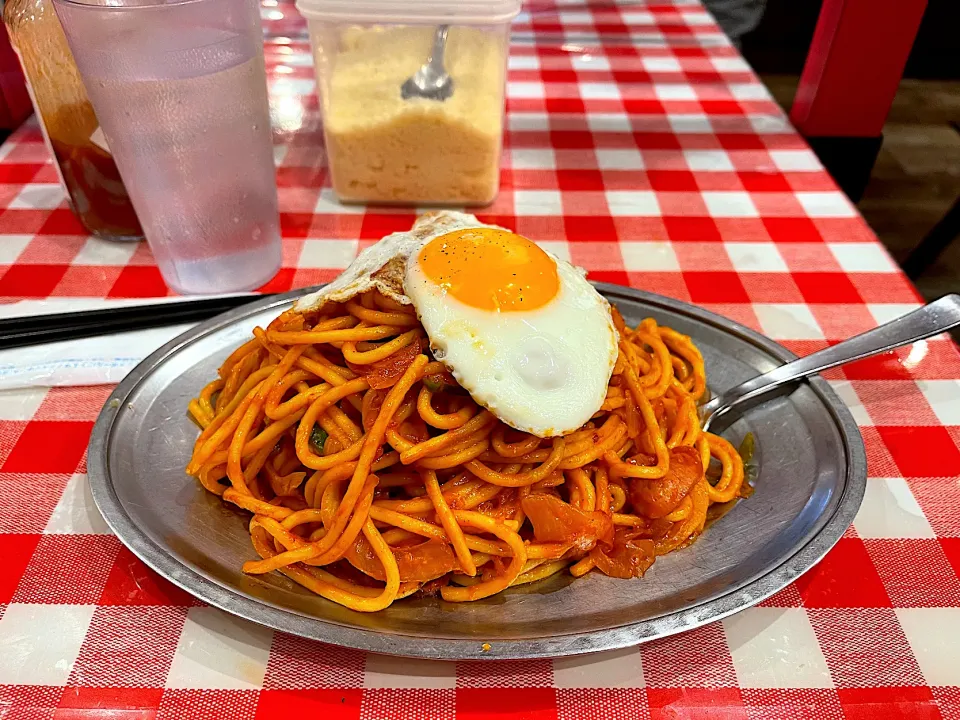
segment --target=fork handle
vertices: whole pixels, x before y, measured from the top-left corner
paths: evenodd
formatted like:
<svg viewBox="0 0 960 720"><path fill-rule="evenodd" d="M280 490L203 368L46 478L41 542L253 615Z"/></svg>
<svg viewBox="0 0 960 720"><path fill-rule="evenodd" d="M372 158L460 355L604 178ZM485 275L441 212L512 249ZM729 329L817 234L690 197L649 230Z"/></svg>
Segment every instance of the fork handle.
<svg viewBox="0 0 960 720"><path fill-rule="evenodd" d="M703 408L709 422L738 406L783 385L837 366L879 354L947 331L960 326L960 295L950 294L878 327L834 345L788 363L736 386L710 401Z"/></svg>

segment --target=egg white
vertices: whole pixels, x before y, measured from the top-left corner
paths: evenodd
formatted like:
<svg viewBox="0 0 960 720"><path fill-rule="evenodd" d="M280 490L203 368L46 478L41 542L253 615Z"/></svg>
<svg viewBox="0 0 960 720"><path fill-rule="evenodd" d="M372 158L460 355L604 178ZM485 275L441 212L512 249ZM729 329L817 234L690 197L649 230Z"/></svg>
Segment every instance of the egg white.
<svg viewBox="0 0 960 720"><path fill-rule="evenodd" d="M428 335L434 356L446 364L460 385L478 402L511 427L543 438L569 433L581 427L598 410L605 398L608 384L617 356L617 335L607 301L587 281L580 270L550 255L557 265L560 292L549 302L536 310L503 312L480 310L459 302L425 275L414 254L408 258L404 286Z"/></svg>
<svg viewBox="0 0 960 720"><path fill-rule="evenodd" d="M532 311L491 312L467 306L446 293L423 273L416 261L421 248L436 237L458 229L489 227L469 214L443 210L420 217L409 232L396 232L364 250L336 280L295 303L298 311L317 309L330 301L343 302L374 287L404 304L413 304L426 331L436 358L446 365L463 388L479 403L512 428L545 438L578 430L602 406L618 352L618 335L613 324L609 304L585 278L585 272L548 253L557 266L560 292L549 303Z"/></svg>

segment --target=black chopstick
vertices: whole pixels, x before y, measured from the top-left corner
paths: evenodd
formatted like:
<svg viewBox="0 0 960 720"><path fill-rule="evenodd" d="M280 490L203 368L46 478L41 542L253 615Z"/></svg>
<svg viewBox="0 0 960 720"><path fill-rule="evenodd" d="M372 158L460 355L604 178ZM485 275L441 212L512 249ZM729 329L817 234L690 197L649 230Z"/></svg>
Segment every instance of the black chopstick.
<svg viewBox="0 0 960 720"><path fill-rule="evenodd" d="M0 349L6 349L59 341L200 321L207 319L226 311L271 295L255 295L251 294L184 301L144 304L84 311L46 314L0 319Z"/></svg>

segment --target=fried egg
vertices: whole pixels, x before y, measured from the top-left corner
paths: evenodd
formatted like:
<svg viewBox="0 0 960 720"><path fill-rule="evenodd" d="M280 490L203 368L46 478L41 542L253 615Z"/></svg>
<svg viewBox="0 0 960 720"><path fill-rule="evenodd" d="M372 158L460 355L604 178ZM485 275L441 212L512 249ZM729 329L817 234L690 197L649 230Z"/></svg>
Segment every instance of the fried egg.
<svg viewBox="0 0 960 720"><path fill-rule="evenodd" d="M448 367L457 381L475 400L513 428L542 437L565 434L580 428L602 405L617 356L617 337L608 303L585 278L585 272L548 253L531 240L501 228L481 223L471 215L446 211L421 217L409 233L394 233L364 251L339 278L321 290L298 301L297 310L311 310L329 301L344 301L373 287L401 303L412 303L427 334L434 357Z"/></svg>

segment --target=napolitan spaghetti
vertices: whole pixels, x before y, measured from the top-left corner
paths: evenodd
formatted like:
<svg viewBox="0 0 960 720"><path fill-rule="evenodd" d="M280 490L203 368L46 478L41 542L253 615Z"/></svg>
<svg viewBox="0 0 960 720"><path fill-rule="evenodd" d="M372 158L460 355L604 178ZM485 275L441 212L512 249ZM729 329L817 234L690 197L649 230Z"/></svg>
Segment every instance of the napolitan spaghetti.
<svg viewBox="0 0 960 720"><path fill-rule="evenodd" d="M545 439L511 429L467 395L444 365L428 356L428 340L414 309L371 289L347 302L329 302L317 311L284 313L232 354L188 408L202 429L187 469L207 490L252 513L248 531L259 558L243 565L248 574L280 572L315 593L357 611L377 611L412 593L438 593L445 601L472 601L567 570L577 578L594 569L617 578L641 577L657 557L689 544L703 531L710 505L730 502L746 491L743 462L736 448L721 437L701 431L697 407L707 385L702 357L690 338L648 319L629 329L614 308L619 351L602 406L580 430ZM720 473L707 473L712 459Z"/></svg>

